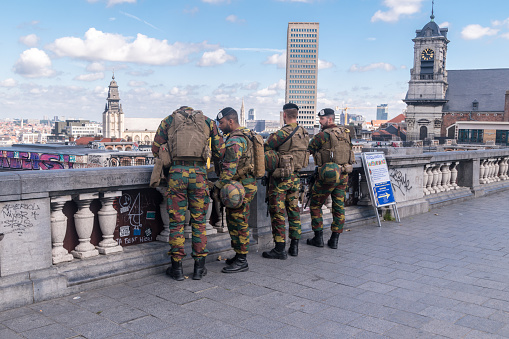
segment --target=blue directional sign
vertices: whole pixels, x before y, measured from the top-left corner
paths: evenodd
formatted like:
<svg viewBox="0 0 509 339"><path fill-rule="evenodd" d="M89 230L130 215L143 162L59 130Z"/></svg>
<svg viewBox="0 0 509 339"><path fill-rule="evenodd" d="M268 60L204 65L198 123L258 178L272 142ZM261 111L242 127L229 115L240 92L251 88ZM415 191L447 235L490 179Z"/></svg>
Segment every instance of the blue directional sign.
<svg viewBox="0 0 509 339"><path fill-rule="evenodd" d="M386 162L385 156L383 153L375 152L362 153L366 177L370 188L371 188L373 196L373 203L378 207L391 205L396 203L388 169Z"/></svg>

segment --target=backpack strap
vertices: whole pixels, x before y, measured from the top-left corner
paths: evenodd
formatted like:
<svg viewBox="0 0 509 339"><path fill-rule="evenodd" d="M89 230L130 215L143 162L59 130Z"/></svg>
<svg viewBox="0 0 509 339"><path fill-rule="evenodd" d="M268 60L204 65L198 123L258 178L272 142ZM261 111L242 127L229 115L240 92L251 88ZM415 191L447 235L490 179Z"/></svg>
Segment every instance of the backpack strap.
<svg viewBox="0 0 509 339"><path fill-rule="evenodd" d="M298 124L297 127L282 141L276 148L276 150L284 144L296 133L300 126Z"/></svg>

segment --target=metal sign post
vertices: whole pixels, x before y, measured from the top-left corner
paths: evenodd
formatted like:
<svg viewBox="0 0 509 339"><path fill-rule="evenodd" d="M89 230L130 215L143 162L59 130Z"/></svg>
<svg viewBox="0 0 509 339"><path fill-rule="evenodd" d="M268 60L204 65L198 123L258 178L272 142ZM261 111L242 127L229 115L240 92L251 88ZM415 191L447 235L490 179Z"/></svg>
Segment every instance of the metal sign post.
<svg viewBox="0 0 509 339"><path fill-rule="evenodd" d="M384 152L367 152L362 154L362 159L370 194L371 201L377 217L379 227L381 227L381 221L378 212L378 208L386 206L391 206L398 222L400 222L400 219L396 204L395 198L385 157Z"/></svg>

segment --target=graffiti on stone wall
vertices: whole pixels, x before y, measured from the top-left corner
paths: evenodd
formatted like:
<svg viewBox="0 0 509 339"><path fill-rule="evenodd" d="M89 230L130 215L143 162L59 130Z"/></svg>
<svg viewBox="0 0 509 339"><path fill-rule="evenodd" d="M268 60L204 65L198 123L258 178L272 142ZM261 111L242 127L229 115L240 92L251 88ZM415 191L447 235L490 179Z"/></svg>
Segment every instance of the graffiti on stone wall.
<svg viewBox="0 0 509 339"><path fill-rule="evenodd" d="M2 205L0 213L0 233L6 234L11 233L16 233L20 236L29 228L33 227L40 214L40 206L36 203L7 203Z"/></svg>
<svg viewBox="0 0 509 339"><path fill-rule="evenodd" d="M32 152L6 151L0 151L0 168L9 169L32 170L44 170L67 169L80 168L87 167L87 160L86 156L80 156L65 154L56 154Z"/></svg>
<svg viewBox="0 0 509 339"><path fill-rule="evenodd" d="M412 188L411 184L410 186L410 181L407 177L406 173L404 174L399 170L390 169L390 174L391 180L393 187L394 188L398 188L403 195L404 195L409 192Z"/></svg>

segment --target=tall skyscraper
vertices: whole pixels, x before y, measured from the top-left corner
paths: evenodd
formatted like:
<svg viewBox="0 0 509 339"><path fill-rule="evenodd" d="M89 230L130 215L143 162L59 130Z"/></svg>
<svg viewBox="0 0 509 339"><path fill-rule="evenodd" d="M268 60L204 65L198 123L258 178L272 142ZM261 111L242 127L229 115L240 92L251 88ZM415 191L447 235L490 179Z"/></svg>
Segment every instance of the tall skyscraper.
<svg viewBox="0 0 509 339"><path fill-rule="evenodd" d="M376 120L388 120L388 104L382 104L377 106Z"/></svg>
<svg viewBox="0 0 509 339"><path fill-rule="evenodd" d="M291 102L297 104L299 107L298 123L307 129L312 129L315 123L316 117L317 90L318 58L319 34L319 23L290 22L288 25L287 38L286 75L285 103Z"/></svg>
<svg viewBox="0 0 509 339"><path fill-rule="evenodd" d="M249 108L248 115L248 120L256 120L256 116L255 109L251 108L250 110Z"/></svg>

